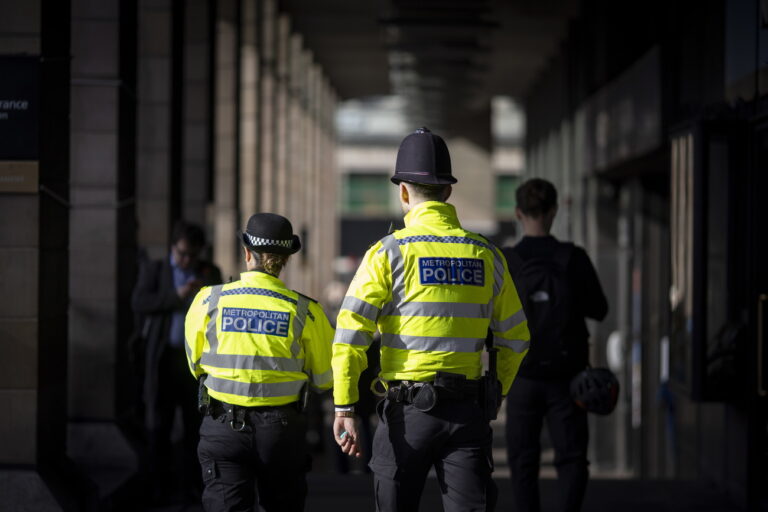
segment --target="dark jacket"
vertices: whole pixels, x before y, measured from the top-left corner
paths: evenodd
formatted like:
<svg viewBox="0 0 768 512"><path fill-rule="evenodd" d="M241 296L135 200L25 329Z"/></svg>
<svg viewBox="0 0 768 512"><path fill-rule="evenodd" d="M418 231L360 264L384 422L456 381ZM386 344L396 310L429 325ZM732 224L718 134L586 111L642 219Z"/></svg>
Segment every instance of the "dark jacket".
<svg viewBox="0 0 768 512"><path fill-rule="evenodd" d="M168 346L168 341L172 315L175 311L185 313L194 298L194 294L185 300L179 298L173 281L173 270L167 257L161 260L147 261L141 265L137 282L132 295L132 308L139 318L139 327L145 344L144 353L144 372L143 395L145 403L147 427L151 429L156 425L157 418L155 414L158 391L158 379L160 359ZM221 274L217 267L207 262L199 262L195 273L203 280L203 287L221 283Z"/></svg>

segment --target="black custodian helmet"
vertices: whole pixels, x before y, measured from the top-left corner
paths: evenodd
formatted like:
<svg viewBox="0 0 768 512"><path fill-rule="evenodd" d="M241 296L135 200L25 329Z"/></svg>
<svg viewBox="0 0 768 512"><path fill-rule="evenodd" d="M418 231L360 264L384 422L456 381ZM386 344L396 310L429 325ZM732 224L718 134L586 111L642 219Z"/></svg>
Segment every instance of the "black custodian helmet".
<svg viewBox="0 0 768 512"><path fill-rule="evenodd" d="M398 184L402 181L428 185L444 185L453 184L458 181L452 174L450 155L447 146L442 138L424 126L405 137L401 143L397 155L395 172L391 179L394 184Z"/></svg>

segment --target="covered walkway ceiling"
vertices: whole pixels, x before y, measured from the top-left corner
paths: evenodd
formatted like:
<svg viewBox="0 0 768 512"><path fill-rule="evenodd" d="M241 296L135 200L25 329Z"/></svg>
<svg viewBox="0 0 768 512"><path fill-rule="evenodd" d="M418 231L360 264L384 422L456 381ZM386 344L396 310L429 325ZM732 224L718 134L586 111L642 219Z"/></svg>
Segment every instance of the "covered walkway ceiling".
<svg viewBox="0 0 768 512"><path fill-rule="evenodd" d="M577 14L579 0L283 0L279 5L290 15L296 30L301 33L343 99L390 94L403 95L411 124L426 124L442 131L460 132L466 118L488 115L490 97L496 95L523 96L566 35L568 20Z"/></svg>

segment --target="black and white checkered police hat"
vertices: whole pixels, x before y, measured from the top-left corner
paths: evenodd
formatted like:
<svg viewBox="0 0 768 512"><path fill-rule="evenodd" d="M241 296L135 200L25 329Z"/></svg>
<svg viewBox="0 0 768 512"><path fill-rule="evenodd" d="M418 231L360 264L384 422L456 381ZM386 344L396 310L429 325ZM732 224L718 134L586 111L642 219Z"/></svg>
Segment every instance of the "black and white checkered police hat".
<svg viewBox="0 0 768 512"><path fill-rule="evenodd" d="M257 213L250 217L245 231L240 234L244 244L255 251L278 254L293 254L300 250L301 246L299 237L293 234L292 226L289 220L283 216L271 213Z"/></svg>

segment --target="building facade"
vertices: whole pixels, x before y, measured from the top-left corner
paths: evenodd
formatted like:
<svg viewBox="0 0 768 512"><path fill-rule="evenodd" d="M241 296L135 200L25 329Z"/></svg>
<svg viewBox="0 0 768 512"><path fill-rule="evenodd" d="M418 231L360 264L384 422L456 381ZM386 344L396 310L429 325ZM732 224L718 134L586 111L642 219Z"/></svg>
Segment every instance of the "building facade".
<svg viewBox="0 0 768 512"><path fill-rule="evenodd" d="M555 233L584 245L595 258L612 307L608 319L593 329L593 364L614 368L623 388L619 411L610 418L593 420L593 463L642 478L701 479L729 492L735 501L753 510L765 501L768 478L764 316L766 297L765 195L767 183L768 13L765 1L649 2L630 16L616 2L585 2L559 53L526 97L527 133L527 175L550 178L562 193Z"/></svg>
<svg viewBox="0 0 768 512"><path fill-rule="evenodd" d="M333 119L337 95L328 77L288 15L272 0L256 2L228 0L47 1L0 1L0 263L3 309L0 319L4 353L0 361L0 394L8 410L0 425L0 493L42 510L63 506L79 510L132 502L128 490L139 466L136 377L129 361L129 340L135 328L129 301L140 256L167 259L172 225L180 218L203 225L209 237L212 258L227 279L237 279L243 267L237 234L252 213L266 210L287 216L302 239L303 250L292 259L283 275L288 286L317 297L329 278L336 246L334 166L335 142Z"/></svg>

